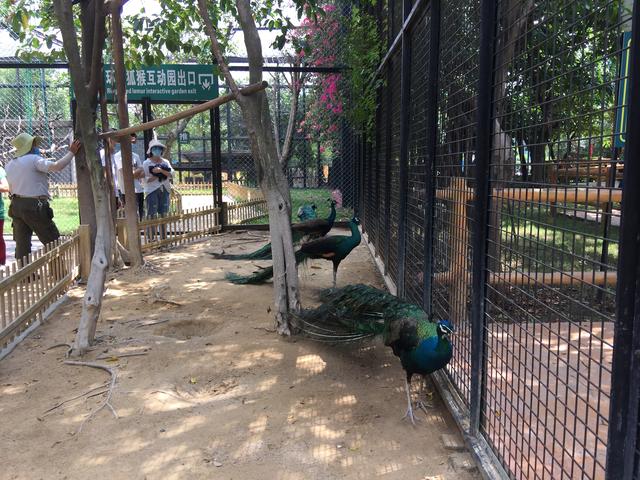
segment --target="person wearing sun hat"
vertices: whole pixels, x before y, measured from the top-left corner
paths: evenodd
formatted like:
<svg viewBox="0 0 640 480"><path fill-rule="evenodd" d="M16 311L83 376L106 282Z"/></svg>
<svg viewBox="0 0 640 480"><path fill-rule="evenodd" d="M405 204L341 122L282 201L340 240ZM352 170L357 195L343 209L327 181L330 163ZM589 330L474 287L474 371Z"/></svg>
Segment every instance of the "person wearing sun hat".
<svg viewBox="0 0 640 480"><path fill-rule="evenodd" d="M156 216L163 216L168 213L171 187L170 180L173 174L173 170L168 160L161 158L166 148L160 141L154 139L150 141L147 153L151 156L143 162L143 168L145 176L145 181L144 185L147 213L147 217L152 218Z"/></svg>
<svg viewBox="0 0 640 480"><path fill-rule="evenodd" d="M56 161L47 160L41 156L39 146L41 141L40 137L30 135L26 133L21 133L11 141L14 147L13 157L5 167L11 200L9 215L12 219L13 227L13 237L16 243L15 259L21 259L31 253L31 238L34 231L43 244L48 244L59 238L60 234L53 220L53 212L49 204L50 196L49 192L48 173L61 171L68 165L81 147L81 143L77 139L70 145L69 150L62 158Z"/></svg>

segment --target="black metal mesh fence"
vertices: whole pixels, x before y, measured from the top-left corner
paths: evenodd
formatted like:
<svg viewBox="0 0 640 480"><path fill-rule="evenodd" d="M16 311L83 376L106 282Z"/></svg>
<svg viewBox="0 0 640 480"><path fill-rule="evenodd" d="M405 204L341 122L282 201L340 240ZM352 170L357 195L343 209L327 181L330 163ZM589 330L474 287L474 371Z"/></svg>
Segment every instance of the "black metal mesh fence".
<svg viewBox="0 0 640 480"><path fill-rule="evenodd" d="M469 432L511 478L605 478L612 449L634 449L637 427L625 438L610 435L610 405L613 400L612 384L627 382L625 375L616 379L612 365L614 348L629 349L614 343L620 238L622 179L625 165L624 128L629 51L630 3L616 1L556 2L548 0L452 1L413 1L413 11L401 19L402 1L388 2L388 14L380 8L382 36L389 25L389 50L377 74L385 82L379 93L375 131L365 151L362 199L365 230L399 295L422 305L437 318L450 318L456 329L453 359L445 373L468 417ZM400 101L402 70L409 73L408 101ZM482 150L478 132L489 126L489 148ZM485 183L489 182L487 198L478 197ZM437 79L428 74L437 60ZM402 138L409 143L403 155ZM491 94L479 96L482 87Z"/></svg>

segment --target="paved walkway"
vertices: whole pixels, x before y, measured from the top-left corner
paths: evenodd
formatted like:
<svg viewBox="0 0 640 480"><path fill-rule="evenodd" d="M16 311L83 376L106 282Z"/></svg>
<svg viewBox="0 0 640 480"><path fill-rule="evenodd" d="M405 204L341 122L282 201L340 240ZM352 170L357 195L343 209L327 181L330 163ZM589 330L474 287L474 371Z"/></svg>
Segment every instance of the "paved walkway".
<svg viewBox="0 0 640 480"><path fill-rule="evenodd" d="M6 264L12 263L15 259L15 243L11 234L7 235L5 233L4 238L6 245L6 249L7 257ZM42 243L38 240L37 236L33 235L32 242L32 252L42 248Z"/></svg>

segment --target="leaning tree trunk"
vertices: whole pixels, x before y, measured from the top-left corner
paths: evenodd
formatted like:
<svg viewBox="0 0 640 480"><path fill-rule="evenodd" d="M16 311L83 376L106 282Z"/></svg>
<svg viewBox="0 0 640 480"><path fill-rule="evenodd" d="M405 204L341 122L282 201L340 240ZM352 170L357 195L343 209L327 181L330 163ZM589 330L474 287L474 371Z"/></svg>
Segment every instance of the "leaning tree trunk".
<svg viewBox="0 0 640 480"><path fill-rule="evenodd" d="M211 41L211 49L222 73L240 105L250 141L252 154L255 160L259 184L267 200L272 248L274 289L277 331L286 335L290 333L288 314L291 309L295 311L300 309L297 269L293 247L291 228L291 202L287 180L280 163L277 152L267 97L264 91L245 97L241 94L227 66L215 33L207 7L206 0L198 0L198 7L208 35ZM263 58L260 37L253 17L249 0L236 0L238 19L244 34L244 40L249 61L250 84L261 82L263 78Z"/></svg>
<svg viewBox="0 0 640 480"><path fill-rule="evenodd" d="M81 355L85 353L93 341L102 304L106 274L109 264L109 256L115 239L111 233L111 211L108 192L102 167L97 152L96 112L98 87L101 81L102 49L104 44L105 18L103 4L97 0L83 2L83 12L92 8L94 16L92 23L85 15L82 19L83 39L86 43L85 33L90 30L93 34L93 42L90 61L82 62L75 29L72 3L65 0L54 0L54 10L63 39L63 44L69 64L69 70L77 102L77 111L76 116L89 171L96 215L96 237L91 271L87 285L80 322L72 350L72 355ZM83 42L83 54L87 57L87 45Z"/></svg>

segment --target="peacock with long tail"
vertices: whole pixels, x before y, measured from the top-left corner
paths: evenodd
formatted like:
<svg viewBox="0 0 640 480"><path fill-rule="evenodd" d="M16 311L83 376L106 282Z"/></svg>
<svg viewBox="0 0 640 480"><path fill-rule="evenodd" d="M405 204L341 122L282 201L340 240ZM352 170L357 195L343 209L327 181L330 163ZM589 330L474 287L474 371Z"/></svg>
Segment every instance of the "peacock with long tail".
<svg viewBox="0 0 640 480"><path fill-rule="evenodd" d="M330 236L322 238L302 244L300 248L295 254L297 265L311 259L324 259L332 261L333 265L333 287L336 288L336 283L337 271L340 264L361 241L361 235L358 228L359 220L355 215L349 223L351 232L351 236L340 235ZM230 272L226 273L225 278L235 284L261 284L270 279L273 275L273 267L266 267L250 275L243 276Z"/></svg>
<svg viewBox="0 0 640 480"><path fill-rule="evenodd" d="M328 199L331 203L331 208L329 216L325 219L313 219L298 223L292 225L291 230L294 244L298 244L305 239L314 239L323 237L332 229L336 216L336 200ZM268 243L259 249L247 254L230 254L209 252L215 259L236 260L268 260L272 258L271 243Z"/></svg>
<svg viewBox="0 0 640 480"><path fill-rule="evenodd" d="M448 336L453 333L453 325L447 320L432 322L421 307L403 301L397 297L368 285L358 284L335 289L325 290L321 295L322 304L315 309L303 311L293 316L294 328L301 334L316 340L333 343L350 342L381 335L386 346L390 347L400 360L402 367L406 373L405 386L407 397L407 410L405 414L414 425L416 419L411 399L410 387L412 376L416 374L427 375L444 368L452 359L453 347Z"/></svg>

